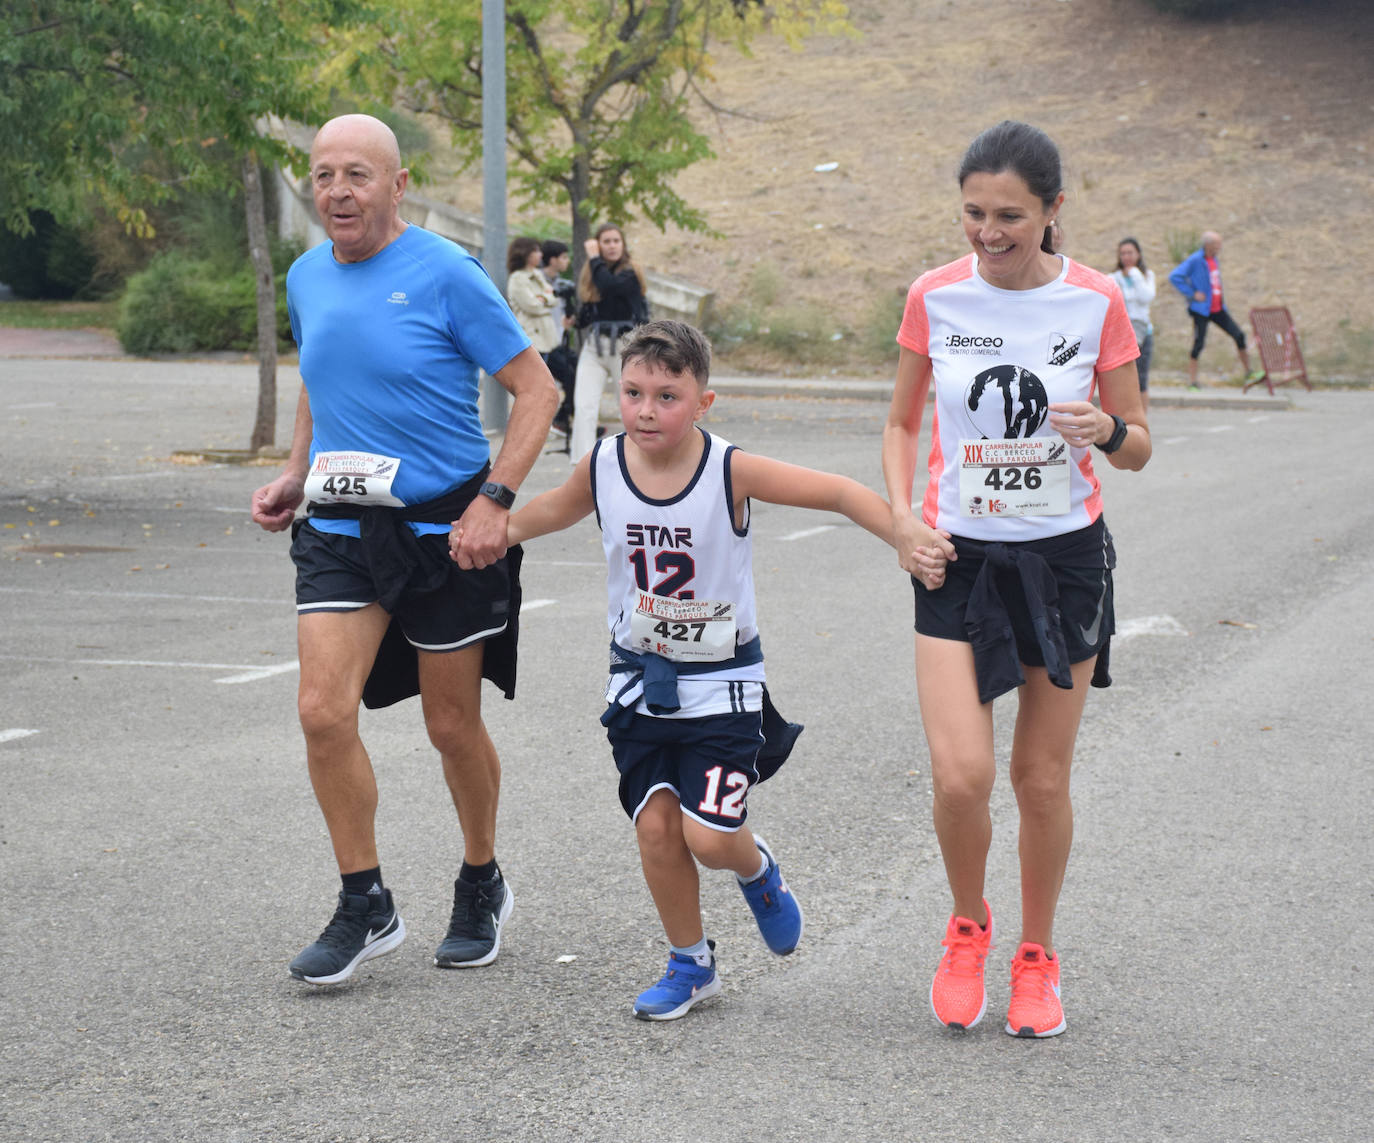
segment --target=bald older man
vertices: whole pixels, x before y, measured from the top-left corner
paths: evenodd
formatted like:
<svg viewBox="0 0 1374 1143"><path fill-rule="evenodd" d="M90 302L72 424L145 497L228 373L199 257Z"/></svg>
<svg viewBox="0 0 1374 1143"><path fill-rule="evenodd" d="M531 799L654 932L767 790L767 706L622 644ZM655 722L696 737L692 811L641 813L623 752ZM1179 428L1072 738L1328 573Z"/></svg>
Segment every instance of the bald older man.
<svg viewBox="0 0 1374 1143"><path fill-rule="evenodd" d="M1169 276L1170 283L1188 300L1188 309L1194 325L1195 334L1188 365L1189 388L1197 388L1198 360L1204 346L1209 324L1216 324L1233 339L1247 381L1259 380L1263 372L1252 372L1244 333L1226 309L1221 283L1219 261L1222 239L1216 231L1205 231L1202 236L1202 246L1177 266Z"/></svg>
<svg viewBox="0 0 1374 1143"><path fill-rule="evenodd" d="M518 548L507 554L506 521L517 491L545 441L558 402L558 389L481 264L452 242L406 223L398 212L409 179L391 129L370 116L348 115L331 120L319 131L310 150L314 202L329 240L302 255L289 270L286 296L303 381L290 456L281 474L252 495L252 518L269 532L295 526L291 554L297 570L299 715L306 743L307 765L343 882L335 913L318 940L308 946L289 965L291 976L315 985L348 980L360 963L396 949L406 929L383 881L373 828L378 795L373 769L358 730L358 708L367 686L370 706L394 700L396 675L378 648L398 646L415 673L429 740L436 747L458 816L463 856L448 931L434 956L439 967L478 967L495 959L514 898L494 859L500 763L481 716L481 677L499 679L508 697L514 693L514 631L518 611ZM504 440L494 462L478 416L479 369L495 377L514 397ZM297 506L309 501L309 517L295 521ZM372 702L372 686L394 694Z"/></svg>

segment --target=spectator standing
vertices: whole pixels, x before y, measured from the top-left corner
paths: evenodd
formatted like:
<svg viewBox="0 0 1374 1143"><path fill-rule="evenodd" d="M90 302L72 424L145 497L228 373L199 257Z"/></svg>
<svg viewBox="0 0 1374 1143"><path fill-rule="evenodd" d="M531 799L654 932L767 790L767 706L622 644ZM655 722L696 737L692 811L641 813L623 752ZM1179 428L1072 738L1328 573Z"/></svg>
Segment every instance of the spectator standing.
<svg viewBox="0 0 1374 1143"><path fill-rule="evenodd" d="M645 279L640 268L633 262L620 227L607 223L598 227L594 237L585 242L586 259L578 279L579 310L577 320L581 341L575 384L574 415L570 444L570 459L574 464L589 452L598 435L598 422L601 396L608 381L619 376L620 358L624 340L639 325L648 320Z"/></svg>
<svg viewBox="0 0 1374 1143"><path fill-rule="evenodd" d="M507 264L508 274L506 292L512 310L535 350L546 359L548 354L560 341L562 332L556 319L557 299L550 284L541 269L543 256L539 242L531 237L516 237L509 246Z"/></svg>
<svg viewBox="0 0 1374 1143"><path fill-rule="evenodd" d="M1190 352L1188 370L1189 388L1198 388L1198 359L1203 349L1209 324L1217 324L1234 341L1246 382L1263 379L1263 371L1252 371L1244 332L1233 319L1226 307L1219 262L1222 238L1216 231L1206 231L1202 236L1202 246L1171 271L1169 281L1188 301L1188 310L1194 326L1194 340Z"/></svg>
<svg viewBox="0 0 1374 1143"><path fill-rule="evenodd" d="M1148 380L1154 340L1154 330L1150 315L1150 306L1156 295L1155 274L1146 267L1139 241L1132 237L1124 237L1118 245L1118 261L1110 276L1121 290L1137 342L1140 355L1136 363L1143 408L1148 412Z"/></svg>
<svg viewBox="0 0 1374 1143"><path fill-rule="evenodd" d="M577 305L576 285L569 279L562 276L569 270L571 258L567 244L555 239L547 239L540 245L544 262L542 272L556 296L554 314L560 333L560 343L545 357L550 371L563 390L563 399L559 410L554 419L554 428L565 434L569 433L573 414L577 360L573 329Z"/></svg>

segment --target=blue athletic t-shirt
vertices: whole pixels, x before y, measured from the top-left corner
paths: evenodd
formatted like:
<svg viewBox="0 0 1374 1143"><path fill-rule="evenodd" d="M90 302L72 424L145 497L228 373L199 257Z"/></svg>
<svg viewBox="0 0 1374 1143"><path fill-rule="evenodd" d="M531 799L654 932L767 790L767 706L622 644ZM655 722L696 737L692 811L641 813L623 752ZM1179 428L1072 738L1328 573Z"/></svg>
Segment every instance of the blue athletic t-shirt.
<svg viewBox="0 0 1374 1143"><path fill-rule="evenodd" d="M478 411L479 369L493 375L530 344L504 299L473 255L446 239L411 224L393 241L372 257L357 263L337 263L330 241L313 248L296 260L287 274L287 304L313 420L312 462L319 451L360 450L401 459L391 491L408 505L440 496L475 475L491 458ZM358 536L358 521L311 518L311 525L322 531ZM418 532L447 532L447 525L411 525Z"/></svg>

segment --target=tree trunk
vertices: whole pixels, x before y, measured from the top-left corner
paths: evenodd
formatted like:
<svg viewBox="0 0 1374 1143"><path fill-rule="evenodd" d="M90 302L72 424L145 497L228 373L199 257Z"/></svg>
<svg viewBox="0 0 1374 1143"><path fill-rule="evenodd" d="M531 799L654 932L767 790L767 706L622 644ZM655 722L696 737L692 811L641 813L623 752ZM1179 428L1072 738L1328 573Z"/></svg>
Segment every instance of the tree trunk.
<svg viewBox="0 0 1374 1143"><path fill-rule="evenodd" d="M255 451L274 446L276 422L277 323L274 279L267 233L264 197L256 154L250 152L242 159L242 175L250 257L254 270L256 291L259 377L257 410L249 448Z"/></svg>
<svg viewBox="0 0 1374 1143"><path fill-rule="evenodd" d="M578 281L583 263L587 260L584 249L585 240L591 236L591 223L582 212L590 187L590 159L580 147L574 155L572 165L570 190L572 234L571 250L573 280Z"/></svg>

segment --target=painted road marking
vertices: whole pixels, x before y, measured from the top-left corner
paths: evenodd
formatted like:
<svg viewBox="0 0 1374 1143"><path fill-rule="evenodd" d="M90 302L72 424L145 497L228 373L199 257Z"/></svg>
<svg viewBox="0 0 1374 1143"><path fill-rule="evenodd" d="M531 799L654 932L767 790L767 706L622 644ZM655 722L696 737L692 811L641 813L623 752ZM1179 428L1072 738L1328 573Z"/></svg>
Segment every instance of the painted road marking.
<svg viewBox="0 0 1374 1143"><path fill-rule="evenodd" d="M19 739L41 733L35 729L11 728L10 729L0 730L0 743Z"/></svg>
<svg viewBox="0 0 1374 1143"><path fill-rule="evenodd" d="M255 681L298 670L299 666L299 661L293 661L289 663L260 668L248 668L239 674L215 679L214 682L224 684L236 684Z"/></svg>
<svg viewBox="0 0 1374 1143"><path fill-rule="evenodd" d="M0 594L42 594L46 596L61 595L102 598L184 600L193 602L289 605L292 601L288 599L276 598L232 597L150 592L124 592L69 589L55 592L49 589L43 589L0 586Z"/></svg>
<svg viewBox="0 0 1374 1143"><path fill-rule="evenodd" d="M1119 624L1113 638L1115 642L1139 636L1188 636L1188 631L1176 619L1167 615L1159 615L1127 620Z"/></svg>
<svg viewBox="0 0 1374 1143"><path fill-rule="evenodd" d="M822 525L784 535L779 538L781 542L788 542L806 538L821 534L835 529L838 525L830 524Z"/></svg>

